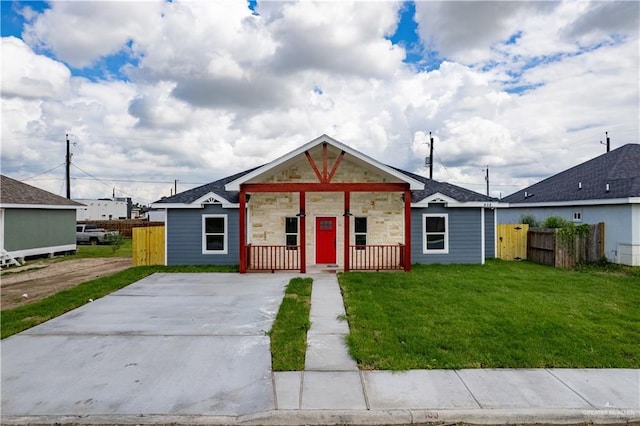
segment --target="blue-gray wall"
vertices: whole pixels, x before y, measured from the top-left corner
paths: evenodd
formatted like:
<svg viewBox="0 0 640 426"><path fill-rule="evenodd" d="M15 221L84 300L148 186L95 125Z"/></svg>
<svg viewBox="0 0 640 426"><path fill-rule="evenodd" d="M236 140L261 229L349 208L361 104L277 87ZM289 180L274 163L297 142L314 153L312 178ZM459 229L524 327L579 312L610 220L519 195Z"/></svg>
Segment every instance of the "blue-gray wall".
<svg viewBox="0 0 640 426"><path fill-rule="evenodd" d="M231 265L239 265L239 224L238 209L225 209L216 204L208 205L201 209L168 209L166 223L167 265L196 264ZM227 215L227 254L202 254L202 248L203 231L202 226L202 218L203 214L220 214Z"/></svg>
<svg viewBox="0 0 640 426"><path fill-rule="evenodd" d="M496 258L496 247L495 234L496 230L495 223L495 218L496 210L487 208L485 211L485 258Z"/></svg>
<svg viewBox="0 0 640 426"><path fill-rule="evenodd" d="M478 264L482 262L481 247L482 236L481 217L481 208L447 208L441 205L435 204L425 208L412 208L412 245L411 258L413 263L427 264L440 263L446 264L453 263L474 263ZM443 213L448 213L449 241L449 254L423 254L423 214L437 214ZM490 209L485 209L485 248L487 254L493 254L494 249L493 236L493 217ZM486 232L490 228L491 236Z"/></svg>
<svg viewBox="0 0 640 426"><path fill-rule="evenodd" d="M580 212L582 216L582 221L575 224L595 224L605 222L605 256L612 262L617 262L618 243L640 244L640 210L629 204L614 205L543 207L512 207L505 209L499 209L498 216L498 223L502 224L515 223L520 223L522 215L533 215L537 220L542 221L551 216L559 216L572 222L574 212Z"/></svg>

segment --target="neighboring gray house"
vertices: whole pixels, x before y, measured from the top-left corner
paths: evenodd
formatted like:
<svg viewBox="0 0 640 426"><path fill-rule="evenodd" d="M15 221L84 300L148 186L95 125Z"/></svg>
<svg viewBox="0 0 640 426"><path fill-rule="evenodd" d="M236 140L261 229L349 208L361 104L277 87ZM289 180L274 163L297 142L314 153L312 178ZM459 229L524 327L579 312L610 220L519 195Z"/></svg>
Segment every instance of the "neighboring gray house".
<svg viewBox="0 0 640 426"><path fill-rule="evenodd" d="M499 223L520 223L522 215L532 215L541 221L550 216L559 216L579 224L595 224L601 222L605 222L605 255L609 261L627 265L640 266L640 144L628 144L557 174L513 194L500 201L508 203L508 209L500 209L498 216Z"/></svg>
<svg viewBox="0 0 640 426"><path fill-rule="evenodd" d="M495 257L496 200L456 186L431 180L381 163L325 135L265 165L157 201L151 207L166 209L166 264L240 264L240 271L290 269L305 272L308 267L333 267L346 270L359 269L410 269L411 263L484 263L485 259Z"/></svg>
<svg viewBox="0 0 640 426"><path fill-rule="evenodd" d="M12 263L11 259L23 259L30 256L49 255L60 253L75 252L77 248L75 231L76 219L76 209L84 205L18 181L0 174L0 246L2 258L2 264Z"/></svg>

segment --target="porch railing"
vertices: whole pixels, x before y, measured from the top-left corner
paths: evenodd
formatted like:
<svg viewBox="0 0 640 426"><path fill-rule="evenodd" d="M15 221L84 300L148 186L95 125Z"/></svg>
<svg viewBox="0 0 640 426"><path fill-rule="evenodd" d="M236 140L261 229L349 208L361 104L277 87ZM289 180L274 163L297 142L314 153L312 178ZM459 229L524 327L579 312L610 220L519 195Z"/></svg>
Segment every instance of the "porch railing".
<svg viewBox="0 0 640 426"><path fill-rule="evenodd" d="M400 243L395 245L349 245L350 254L349 259L350 261L349 270L400 270L404 269L404 264L405 246Z"/></svg>
<svg viewBox="0 0 640 426"><path fill-rule="evenodd" d="M269 271L273 272L281 270L300 270L300 246L274 245L267 245L255 246L250 244L246 246L247 253L247 270L256 271Z"/></svg>

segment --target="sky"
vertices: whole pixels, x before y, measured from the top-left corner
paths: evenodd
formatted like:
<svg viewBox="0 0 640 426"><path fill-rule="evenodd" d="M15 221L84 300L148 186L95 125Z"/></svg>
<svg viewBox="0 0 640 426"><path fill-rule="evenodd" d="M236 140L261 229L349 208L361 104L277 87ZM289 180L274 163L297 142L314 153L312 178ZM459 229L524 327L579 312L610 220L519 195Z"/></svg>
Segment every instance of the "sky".
<svg viewBox="0 0 640 426"><path fill-rule="evenodd" d="M129 197L144 205L178 192L269 162L324 134L389 165L428 176L425 159L429 152L429 131L434 139L434 179L486 193L485 170L489 170L491 196L501 197L606 152L605 131L610 135L612 149L640 140L640 1L431 1L409 2L373 1L171 1L1 1L1 173L64 197L66 138L72 151L71 198Z"/></svg>

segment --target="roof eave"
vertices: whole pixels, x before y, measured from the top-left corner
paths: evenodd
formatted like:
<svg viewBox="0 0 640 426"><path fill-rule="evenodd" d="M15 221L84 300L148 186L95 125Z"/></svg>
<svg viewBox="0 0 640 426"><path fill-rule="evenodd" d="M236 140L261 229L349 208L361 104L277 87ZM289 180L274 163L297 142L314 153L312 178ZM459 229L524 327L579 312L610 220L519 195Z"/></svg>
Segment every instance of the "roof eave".
<svg viewBox="0 0 640 426"><path fill-rule="evenodd" d="M360 160L389 174L409 184L412 191L424 190L424 183L414 179L392 168L381 163L362 153L357 151L330 137L325 134L290 152L255 170L225 185L225 191L240 191L240 186L250 180L288 161L321 143L328 143Z"/></svg>

